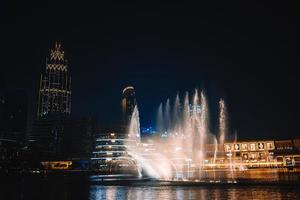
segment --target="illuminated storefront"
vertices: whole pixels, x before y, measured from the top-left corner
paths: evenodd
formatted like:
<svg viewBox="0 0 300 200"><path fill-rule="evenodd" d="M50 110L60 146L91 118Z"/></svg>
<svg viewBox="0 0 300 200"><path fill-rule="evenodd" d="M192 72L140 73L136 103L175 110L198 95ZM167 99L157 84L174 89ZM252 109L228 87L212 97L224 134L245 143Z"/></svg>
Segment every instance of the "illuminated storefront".
<svg viewBox="0 0 300 200"><path fill-rule="evenodd" d="M45 162L41 162L41 166L42 165L44 169L49 170L66 170L71 169L72 165L72 161L49 161Z"/></svg>
<svg viewBox="0 0 300 200"><path fill-rule="evenodd" d="M236 142L230 143L225 143L224 146L225 151L228 160L232 160L233 159L237 162L243 163L247 163L249 168L250 167L265 167L263 166L269 167L275 164L276 164L276 159L274 159L274 152L273 152L275 148L274 143L274 141L240 141Z"/></svg>
<svg viewBox="0 0 300 200"><path fill-rule="evenodd" d="M269 140L261 141L240 141L228 143L224 143L224 148L228 161L233 160L237 163L240 163L249 167L295 167L300 166L300 142L299 138L294 140L281 140L273 141Z"/></svg>
<svg viewBox="0 0 300 200"><path fill-rule="evenodd" d="M300 139L295 139L293 140L281 140L275 141L275 148L274 153L276 157L277 161L282 163L282 166L291 167L295 167L293 166L299 167L300 165Z"/></svg>

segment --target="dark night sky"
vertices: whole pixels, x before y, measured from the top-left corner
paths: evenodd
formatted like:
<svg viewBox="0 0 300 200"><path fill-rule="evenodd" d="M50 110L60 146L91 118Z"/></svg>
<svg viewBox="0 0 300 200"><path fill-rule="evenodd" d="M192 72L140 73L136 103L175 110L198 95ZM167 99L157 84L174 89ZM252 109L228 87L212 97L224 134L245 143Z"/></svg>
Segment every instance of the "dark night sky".
<svg viewBox="0 0 300 200"><path fill-rule="evenodd" d="M195 87L204 88L208 95L212 117L212 121L216 121L217 100L221 97L225 98L229 108L231 130L237 130L239 138L284 138L300 136L299 127L299 85L297 69L299 65L299 13L295 5L279 4L220 4L208 5L192 3L187 4L165 4L152 2L148 4L126 4L82 5L64 4L60 2L44 3L40 5L26 3L4 3L0 6L1 18L1 79L5 79L6 87L11 89L20 88L29 92L32 110L37 99L36 94L40 72L45 68L45 58L56 40L62 42L69 62L72 75L73 93L73 113L77 115L95 114L99 122L116 123L120 117L120 101L122 88L128 84L135 86L143 126L150 125L154 118L158 104L169 97L174 98L177 92L193 91Z"/></svg>

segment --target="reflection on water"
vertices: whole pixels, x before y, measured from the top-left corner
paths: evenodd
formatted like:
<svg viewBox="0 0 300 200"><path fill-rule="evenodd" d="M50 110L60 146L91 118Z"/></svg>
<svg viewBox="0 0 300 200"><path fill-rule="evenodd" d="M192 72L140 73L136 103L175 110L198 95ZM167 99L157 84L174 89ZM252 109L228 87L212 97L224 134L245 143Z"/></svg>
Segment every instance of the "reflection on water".
<svg viewBox="0 0 300 200"><path fill-rule="evenodd" d="M154 199L158 200L165 199L214 199L218 200L223 199L294 199L300 199L300 184L289 185L251 186L233 185L189 186L168 186L161 183L152 182L152 184L148 184L148 182L141 183L134 186L108 186L92 184L85 179L70 179L63 177L48 178L34 177L20 178L22 177L14 177L6 178L0 177L0 200L33 200L37 199L42 200L76 200L123 199L135 199L139 200L150 199Z"/></svg>
<svg viewBox="0 0 300 200"><path fill-rule="evenodd" d="M275 200L280 199L300 199L300 194L299 187L291 187L283 186L285 187L273 186L258 186L248 187L244 186L224 187L219 186L195 187L170 186L150 187L145 186L143 187L112 186L106 186L92 185L90 188L90 200L107 199L135 199L139 200L150 199L177 199L181 200L190 199L214 199L218 200L225 199L271 199Z"/></svg>

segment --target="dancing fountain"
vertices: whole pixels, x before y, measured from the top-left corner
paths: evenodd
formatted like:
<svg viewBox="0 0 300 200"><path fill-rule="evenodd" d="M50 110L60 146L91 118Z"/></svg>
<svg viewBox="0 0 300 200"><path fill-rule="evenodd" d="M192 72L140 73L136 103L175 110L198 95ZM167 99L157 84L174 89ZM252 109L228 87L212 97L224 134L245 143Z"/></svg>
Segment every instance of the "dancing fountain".
<svg viewBox="0 0 300 200"><path fill-rule="evenodd" d="M237 141L237 134L232 135L231 141L227 136L228 129L227 110L224 99L220 99L219 104L218 128L216 133L213 133L210 128L210 118L208 101L204 92L196 90L191 94L185 93L184 97L177 94L174 100L168 98L165 103L160 103L158 108L156 122L157 134L146 141L142 141L140 133L140 121L138 107L134 107L128 129L126 133L119 133L99 134L95 142L95 149L91 158L91 166L94 170L95 175L91 176L91 180L102 181L119 181L124 180L143 181L151 179L155 179L157 181L151 181L160 184L196 184L219 183L246 183L250 180L261 181L280 181L281 173L285 173L288 162L281 161L273 157L275 148L275 142L270 140L264 141Z"/></svg>
<svg viewBox="0 0 300 200"><path fill-rule="evenodd" d="M139 116L137 107L134 108L128 132L128 138L135 141L137 145L127 145L127 151L138 163L138 167L145 176L149 176L157 179L170 180L190 180L199 181L211 179L216 179L217 159L219 144L224 144L227 129L226 108L224 100L221 99L219 103L220 108L219 125L219 140L216 135L211 133L209 126L209 111L207 98L203 91L199 94L196 88L192 99L187 91L182 102L180 99L179 94L177 94L171 110L170 98L163 104L159 104L157 115L157 130L159 131L160 137L152 140L149 144L141 143L140 137ZM214 171L212 177L207 171ZM231 167L228 171L232 171Z"/></svg>

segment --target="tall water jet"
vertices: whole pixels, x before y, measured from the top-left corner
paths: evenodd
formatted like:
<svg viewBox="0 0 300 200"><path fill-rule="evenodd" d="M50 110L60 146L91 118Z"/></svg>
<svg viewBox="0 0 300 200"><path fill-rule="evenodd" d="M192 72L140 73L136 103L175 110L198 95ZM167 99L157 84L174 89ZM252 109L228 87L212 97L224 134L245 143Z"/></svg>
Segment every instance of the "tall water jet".
<svg viewBox="0 0 300 200"><path fill-rule="evenodd" d="M236 165L236 161L235 163L236 157L236 153L232 150L231 152L232 156L230 157L229 164L230 174L232 179L236 178L234 177L234 173ZM237 139L237 133L235 130L234 137L234 144L236 143Z"/></svg>
<svg viewBox="0 0 300 200"><path fill-rule="evenodd" d="M218 142L216 138L217 137L212 138L214 139L214 151L213 164L216 164L216 161L218 149Z"/></svg>
<svg viewBox="0 0 300 200"><path fill-rule="evenodd" d="M141 142L140 129L140 124L139 113L137 105L135 105L130 121L128 132L128 141L125 142L125 146L128 154L129 155L137 161L137 166L138 177L142 177L142 170L140 161L137 158L138 153L137 148L138 144Z"/></svg>
<svg viewBox="0 0 300 200"><path fill-rule="evenodd" d="M237 137L238 135L236 130L234 133L234 142L238 141L237 140Z"/></svg>
<svg viewBox="0 0 300 200"><path fill-rule="evenodd" d="M213 170L214 174L214 180L216 180L216 170L215 172L216 167L216 163L218 148L218 142L216 137L214 135L213 139L214 145L214 153L213 157L214 171Z"/></svg>
<svg viewBox="0 0 300 200"><path fill-rule="evenodd" d="M183 108L182 112L183 112L182 116L183 120L182 124L183 128L183 133L185 136L189 136L191 134L190 119L190 111L189 98L189 94L190 93L186 92L184 100Z"/></svg>
<svg viewBox="0 0 300 200"><path fill-rule="evenodd" d="M209 118L208 103L205 95L203 91L201 93L201 114L200 131L200 142L201 156L201 158L202 162L204 158L204 154L206 141L207 134L209 133L208 126L209 128Z"/></svg>
<svg viewBox="0 0 300 200"><path fill-rule="evenodd" d="M202 153L203 147L201 137L201 122L199 113L197 112L197 108L199 104L199 98L197 89L196 89L194 94L193 103L191 111L192 112L191 117L191 129L193 145L193 158L196 162L200 162L201 163L203 156L203 151Z"/></svg>
<svg viewBox="0 0 300 200"><path fill-rule="evenodd" d="M156 124L156 126L158 133L162 134L164 131L164 127L163 112L162 103L160 103L159 106L157 113Z"/></svg>
<svg viewBox="0 0 300 200"><path fill-rule="evenodd" d="M127 153L136 161L138 166L137 166L139 177L143 177L141 172L143 170L149 177L160 179L160 178L167 179L171 179L172 177L172 167L170 163L170 161L165 155L158 153L153 154L151 155L152 163L147 156L143 155L143 153L141 150L140 129L140 125L139 114L137 106L135 106L130 122L128 133L128 139L130 140L125 143ZM160 104L159 112L159 116L162 116L162 105ZM134 144L131 142L133 141L137 142Z"/></svg>
<svg viewBox="0 0 300 200"><path fill-rule="evenodd" d="M171 123L170 107L170 102L169 98L168 98L165 105L164 115L165 131L169 132L167 133L170 134L169 131L170 131Z"/></svg>
<svg viewBox="0 0 300 200"><path fill-rule="evenodd" d="M220 111L219 118L219 142L220 144L224 144L225 139L227 130L227 112L225 103L223 99L222 98L219 102L219 107Z"/></svg>
<svg viewBox="0 0 300 200"><path fill-rule="evenodd" d="M201 125L204 132L203 131L204 136L209 132L209 112L207 99L203 91L201 93ZM202 138L204 139L206 138Z"/></svg>
<svg viewBox="0 0 300 200"><path fill-rule="evenodd" d="M197 114L197 107L199 104L199 100L198 91L196 88L195 91L193 101L193 114Z"/></svg>
<svg viewBox="0 0 300 200"><path fill-rule="evenodd" d="M128 134L128 138L131 140L135 140L136 142L140 142L140 125L139 114L137 106L137 104L134 108L131 118L129 128Z"/></svg>
<svg viewBox="0 0 300 200"><path fill-rule="evenodd" d="M181 123L182 129L182 133L184 140L182 140L182 145L185 150L187 154L188 159L192 159L194 156L193 150L194 144L194 136L193 129L191 123L192 122L191 117L191 113L189 97L189 93L187 91L185 94L181 116L182 119L180 125Z"/></svg>
<svg viewBox="0 0 300 200"><path fill-rule="evenodd" d="M175 127L172 128L174 128L173 132L177 135L181 130L180 119L180 103L179 94L177 93L174 104L173 111L173 116L172 125L173 123Z"/></svg>

